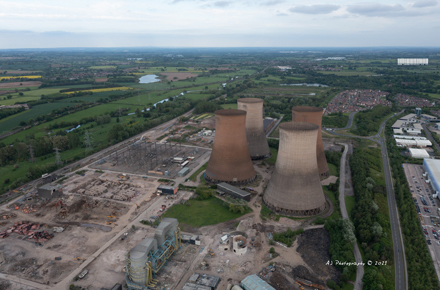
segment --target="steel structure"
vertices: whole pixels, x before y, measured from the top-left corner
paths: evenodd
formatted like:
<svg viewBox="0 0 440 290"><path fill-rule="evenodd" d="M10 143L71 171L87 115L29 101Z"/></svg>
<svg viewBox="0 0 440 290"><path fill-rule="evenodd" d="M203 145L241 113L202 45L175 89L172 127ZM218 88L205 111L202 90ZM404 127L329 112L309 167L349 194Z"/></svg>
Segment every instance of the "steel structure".
<svg viewBox="0 0 440 290"><path fill-rule="evenodd" d="M246 117L246 112L242 110L227 109L225 110L219 110L215 112L216 132L212 151L205 174L205 180L214 183L226 182L232 184L245 184L251 182L255 179L256 175L250 155L246 139L246 131L245 127Z"/></svg>
<svg viewBox="0 0 440 290"><path fill-rule="evenodd" d="M296 216L309 216L321 213L325 208L325 198L320 181L317 163L315 146L317 138L319 126L310 123L300 122L288 122L280 124L280 138L279 149L274 171L263 197L263 200L267 207L276 212L287 215Z"/></svg>
<svg viewBox="0 0 440 290"><path fill-rule="evenodd" d="M167 165L172 163L172 157L178 154L182 151L182 147L180 143L163 143L149 142L146 140L140 140L135 143L113 153L100 162L99 162L93 166L97 168L104 163L109 163L113 166L128 166L127 170L124 167L124 171L132 173L144 173L149 170L153 170L157 167L163 164Z"/></svg>
<svg viewBox="0 0 440 290"><path fill-rule="evenodd" d="M174 252L175 252L181 247L181 234L177 219L171 218L164 218L156 230L154 238L146 238L128 252L125 257L126 281L129 290L145 290L156 287L158 280L154 279L156 275L167 262Z"/></svg>
<svg viewBox="0 0 440 290"><path fill-rule="evenodd" d="M264 129L263 120L263 100L258 98L241 98L237 100L238 109L246 111L246 136L250 154L252 160L256 160L268 158L272 155L271 154L266 137Z"/></svg>
<svg viewBox="0 0 440 290"><path fill-rule="evenodd" d="M325 178L329 177L329 170L325 155L322 138L322 133L321 131L323 110L322 108L307 106L302 106L298 107L292 107L292 121L313 123L319 126L318 134L317 138L316 147L316 151L319 173L321 179L325 179Z"/></svg>

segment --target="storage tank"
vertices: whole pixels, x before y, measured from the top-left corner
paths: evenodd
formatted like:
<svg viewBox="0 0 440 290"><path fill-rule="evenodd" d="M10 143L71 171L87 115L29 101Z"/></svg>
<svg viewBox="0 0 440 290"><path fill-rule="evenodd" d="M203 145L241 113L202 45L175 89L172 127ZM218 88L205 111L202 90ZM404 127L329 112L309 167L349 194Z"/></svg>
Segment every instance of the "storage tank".
<svg viewBox="0 0 440 290"><path fill-rule="evenodd" d="M267 207L276 212L287 215L296 216L309 216L321 213L325 208L325 197L321 186L315 149L319 126L311 123L299 122L282 123L279 127L280 135L279 150L273 174L263 197L263 200Z"/></svg>
<svg viewBox="0 0 440 290"><path fill-rule="evenodd" d="M225 182L231 184L245 184L251 182L255 179L256 175L250 155L246 139L246 132L245 128L246 116L246 112L242 110L226 109L224 110L219 110L215 112L216 129L216 133L211 155L208 164L205 175L205 180L215 183Z"/></svg>
<svg viewBox="0 0 440 290"><path fill-rule="evenodd" d="M307 106L301 106L297 107L292 107L292 121L313 123L319 126L317 141L316 146L316 152L319 172L321 180L329 177L329 170L325 155L323 144L321 131L322 127L322 120L323 110L322 108Z"/></svg>
<svg viewBox="0 0 440 290"><path fill-rule="evenodd" d="M263 120L263 100L258 98L242 98L237 100L238 109L246 111L246 136L250 154L252 160L257 160L262 159L269 158L271 154L266 137L264 129Z"/></svg>

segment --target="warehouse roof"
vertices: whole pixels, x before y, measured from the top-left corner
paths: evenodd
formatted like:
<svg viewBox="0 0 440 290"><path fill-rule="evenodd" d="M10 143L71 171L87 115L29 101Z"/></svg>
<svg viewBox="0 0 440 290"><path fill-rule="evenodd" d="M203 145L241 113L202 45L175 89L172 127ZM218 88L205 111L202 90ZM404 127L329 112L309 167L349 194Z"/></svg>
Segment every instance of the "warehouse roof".
<svg viewBox="0 0 440 290"><path fill-rule="evenodd" d="M250 195L251 194L238 188L227 183L222 182L217 185L218 189L226 189L233 192L238 195L243 196L241 197L246 197Z"/></svg>
<svg viewBox="0 0 440 290"><path fill-rule="evenodd" d="M173 190L177 187L172 186L162 185L160 185L156 188L159 189L166 189Z"/></svg>
<svg viewBox="0 0 440 290"><path fill-rule="evenodd" d="M275 288L271 286L266 282L260 278L255 274L248 276L243 280L241 282L241 286L246 290L276 290Z"/></svg>
<svg viewBox="0 0 440 290"><path fill-rule="evenodd" d="M404 127L404 126L406 122L402 120L397 120L392 126L392 128L399 128Z"/></svg>
<svg viewBox="0 0 440 290"><path fill-rule="evenodd" d="M436 191L440 191L440 160L436 159L423 159L423 164L425 168L429 175L431 182L436 190Z"/></svg>
<svg viewBox="0 0 440 290"><path fill-rule="evenodd" d="M408 120L414 118L418 117L417 116L416 114L412 113L410 114L409 114L399 119L402 120Z"/></svg>
<svg viewBox="0 0 440 290"><path fill-rule="evenodd" d="M50 184L46 184L38 188L41 188L39 189L52 190L57 190L63 187L62 185L58 184L52 184L48 183Z"/></svg>
<svg viewBox="0 0 440 290"><path fill-rule="evenodd" d="M411 156L411 157L416 158L429 158L430 156L426 150L424 149L423 149L410 148L408 149Z"/></svg>
<svg viewBox="0 0 440 290"><path fill-rule="evenodd" d="M395 128L394 130L393 128L393 133L396 134L403 134L403 132L401 128Z"/></svg>

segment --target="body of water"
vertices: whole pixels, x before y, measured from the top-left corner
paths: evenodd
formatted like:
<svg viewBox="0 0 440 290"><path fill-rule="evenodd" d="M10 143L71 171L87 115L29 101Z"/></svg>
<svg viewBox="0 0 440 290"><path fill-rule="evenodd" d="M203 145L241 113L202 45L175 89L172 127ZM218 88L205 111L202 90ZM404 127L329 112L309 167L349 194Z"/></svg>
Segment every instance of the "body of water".
<svg viewBox="0 0 440 290"><path fill-rule="evenodd" d="M158 76L156 75L154 75L150 74L152 75L147 75L140 77L139 82L141 84L146 84L150 83L159 82L160 80Z"/></svg>

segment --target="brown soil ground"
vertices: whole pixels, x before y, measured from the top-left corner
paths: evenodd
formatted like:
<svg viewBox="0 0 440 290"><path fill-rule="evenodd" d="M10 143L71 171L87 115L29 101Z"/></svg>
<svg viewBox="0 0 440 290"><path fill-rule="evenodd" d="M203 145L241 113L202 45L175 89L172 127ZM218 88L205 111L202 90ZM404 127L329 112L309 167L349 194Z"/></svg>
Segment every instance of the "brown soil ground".
<svg viewBox="0 0 440 290"><path fill-rule="evenodd" d="M166 76L167 80L171 80L175 81L182 80L193 77L197 77L199 75L194 73L188 72L171 72L169 73L160 73L160 75L162 75ZM178 79L173 79L176 78Z"/></svg>
<svg viewBox="0 0 440 290"><path fill-rule="evenodd" d="M99 78L95 79L95 82L105 82L109 79L107 78Z"/></svg>
<svg viewBox="0 0 440 290"><path fill-rule="evenodd" d="M0 95L5 94L12 93L16 91L8 90L4 90L6 91L0 91Z"/></svg>
<svg viewBox="0 0 440 290"><path fill-rule="evenodd" d="M313 229L304 232L299 238L299 245L297 250L301 255L302 258L313 271L312 276L318 276L322 279L326 280L331 279L338 283L341 275L340 271L334 266L326 265L327 262L331 260L329 253L330 240L329 233L324 229ZM300 277L301 278L312 280L305 277ZM320 283L324 283L321 279Z"/></svg>
<svg viewBox="0 0 440 290"><path fill-rule="evenodd" d="M43 83L39 81L24 81L26 82L16 82L0 83L0 88L5 88L20 87L20 83L22 84L22 87L39 86Z"/></svg>

